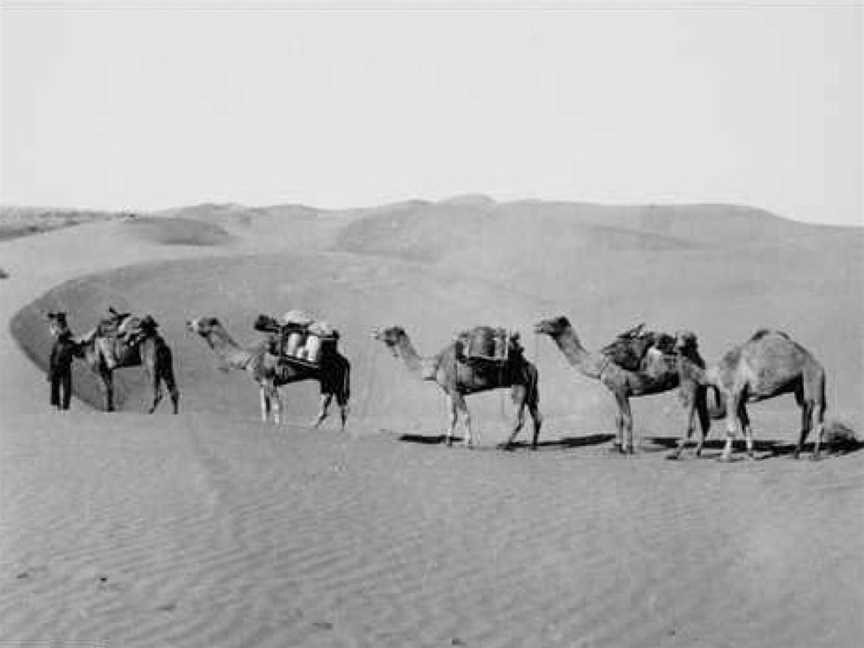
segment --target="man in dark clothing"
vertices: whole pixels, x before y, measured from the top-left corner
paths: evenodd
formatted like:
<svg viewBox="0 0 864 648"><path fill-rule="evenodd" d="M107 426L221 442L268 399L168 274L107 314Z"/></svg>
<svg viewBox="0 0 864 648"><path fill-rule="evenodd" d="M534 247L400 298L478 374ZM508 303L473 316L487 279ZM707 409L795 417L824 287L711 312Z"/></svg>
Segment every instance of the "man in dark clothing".
<svg viewBox="0 0 864 648"><path fill-rule="evenodd" d="M49 370L48 379L51 385L50 398L50 404L61 410L68 410L70 405L72 390L72 363L77 351L77 346L66 323L65 313L49 313L51 331L55 338L49 361Z"/></svg>

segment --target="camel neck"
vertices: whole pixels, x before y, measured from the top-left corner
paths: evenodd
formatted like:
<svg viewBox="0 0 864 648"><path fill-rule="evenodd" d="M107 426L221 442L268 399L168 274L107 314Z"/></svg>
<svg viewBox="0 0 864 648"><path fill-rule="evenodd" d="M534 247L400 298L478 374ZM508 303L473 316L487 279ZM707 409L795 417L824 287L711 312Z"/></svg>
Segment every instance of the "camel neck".
<svg viewBox="0 0 864 648"><path fill-rule="evenodd" d="M245 369L254 354L247 350L240 347L224 329L214 328L207 333L206 340L209 345L230 368Z"/></svg>
<svg viewBox="0 0 864 648"><path fill-rule="evenodd" d="M397 352L405 363L408 369L413 373L421 373L422 365L422 359L414 347L407 335L401 335L396 345Z"/></svg>
<svg viewBox="0 0 864 648"><path fill-rule="evenodd" d="M588 351L583 347L578 337L572 327L569 327L557 335L552 336L554 341L571 364L586 376L597 379L599 378L604 366L607 364L602 357Z"/></svg>
<svg viewBox="0 0 864 648"><path fill-rule="evenodd" d="M709 378L707 371L698 365L691 359L685 356L679 354L677 360L677 367L679 375L682 379L689 379L699 384L704 385L708 384Z"/></svg>

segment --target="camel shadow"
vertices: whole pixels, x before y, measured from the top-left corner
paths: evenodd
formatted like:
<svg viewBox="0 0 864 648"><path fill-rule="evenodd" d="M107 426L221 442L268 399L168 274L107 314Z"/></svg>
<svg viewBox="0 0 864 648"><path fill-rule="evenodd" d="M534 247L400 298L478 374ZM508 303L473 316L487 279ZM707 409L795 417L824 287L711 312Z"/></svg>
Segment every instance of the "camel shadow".
<svg viewBox="0 0 864 648"><path fill-rule="evenodd" d="M563 437L553 440L539 440L536 448L541 449L547 448L554 449L565 449L604 444L614 439L616 435L608 433L598 433L582 436L573 436ZM531 442L520 440L513 443L511 449L527 448L531 448Z"/></svg>
<svg viewBox="0 0 864 648"><path fill-rule="evenodd" d="M606 443L615 438L614 434L603 433L583 436L564 437L554 440L538 441L537 449L566 449ZM446 444L446 436L442 434L436 435L408 434L401 434L396 437L398 441L428 445ZM531 449L530 441L518 440L509 447L510 450L523 449ZM462 442L464 438L453 435L452 441L454 445Z"/></svg>
<svg viewBox="0 0 864 648"><path fill-rule="evenodd" d="M442 434L436 435L408 434L399 434L396 438L400 441L428 445L435 445L444 444L446 441L446 436ZM454 435L451 440L454 444L463 442L462 438Z"/></svg>
<svg viewBox="0 0 864 648"><path fill-rule="evenodd" d="M760 460L793 455L796 449L796 443L787 441L754 439L754 450L759 453L764 453ZM827 455L844 455L856 452L864 448L864 443L854 438L843 437L839 438L828 438L822 442L822 452ZM644 452L660 452L677 447L680 437L671 437L647 436L642 439L656 447L643 447ZM704 449L722 451L725 443L724 439L709 439L704 442ZM746 451L745 440L736 438L733 442L733 451L742 452ZM803 454L813 453L814 443L810 441L805 443L802 449ZM695 449L695 441L691 441L687 447L688 451Z"/></svg>

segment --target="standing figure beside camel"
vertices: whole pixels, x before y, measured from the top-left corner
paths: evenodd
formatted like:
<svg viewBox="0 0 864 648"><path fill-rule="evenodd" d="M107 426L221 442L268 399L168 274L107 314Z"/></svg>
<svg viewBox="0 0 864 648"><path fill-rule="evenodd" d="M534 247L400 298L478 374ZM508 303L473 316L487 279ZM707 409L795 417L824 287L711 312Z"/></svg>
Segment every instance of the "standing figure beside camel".
<svg viewBox="0 0 864 648"><path fill-rule="evenodd" d="M50 384L50 404L60 410L69 410L72 392L72 364L74 357L80 354L78 346L73 339L66 320L66 314L62 312L50 312L48 316L50 333L55 338L49 358L49 367L48 380Z"/></svg>
<svg viewBox="0 0 864 648"><path fill-rule="evenodd" d="M518 341L518 335L512 337L505 343L507 347L506 359L488 361L482 358L472 361L468 356L472 351L471 347L476 337L489 339L490 327L478 327L463 335L464 340L457 339L432 357L422 357L418 354L404 329L398 326L373 331L373 338L384 343L396 358L402 358L410 372L418 375L423 380L433 381L441 387L448 399L450 418L445 437L448 445L452 444L452 438L459 414L463 414L466 434L464 445L470 448L473 444L471 418L465 399L467 395L502 388L511 388L512 399L516 407L515 420L510 435L502 447L509 448L524 425L526 406L533 420L532 448L536 448L542 421L539 409L538 372L535 366L525 359ZM487 352L496 355L503 351L501 342L493 342L493 346L489 346Z"/></svg>

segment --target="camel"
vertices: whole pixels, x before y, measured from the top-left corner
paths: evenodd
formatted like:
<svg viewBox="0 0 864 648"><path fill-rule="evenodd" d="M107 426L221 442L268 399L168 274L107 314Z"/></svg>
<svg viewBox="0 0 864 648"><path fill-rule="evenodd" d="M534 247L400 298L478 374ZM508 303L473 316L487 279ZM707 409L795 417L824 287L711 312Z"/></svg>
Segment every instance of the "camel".
<svg viewBox="0 0 864 648"><path fill-rule="evenodd" d="M536 449L542 421L542 417L539 410L538 371L520 352L510 354L508 361L497 368L476 368L459 359L460 354L455 341L432 357L420 357L403 327L393 326L383 330L377 329L373 332L373 338L384 343L396 358L401 358L411 372L420 376L422 380L433 381L443 390L447 398L450 415L448 428L445 435L447 445L451 447L453 434L460 411L463 415L466 434L463 444L470 449L474 444L470 414L464 397L468 395L495 389L510 387L512 399L516 407L515 423L507 441L500 446L506 449L512 448L514 440L524 426L526 406L533 420L532 449Z"/></svg>
<svg viewBox="0 0 864 648"><path fill-rule="evenodd" d="M801 429L794 455L798 459L816 417L816 438L812 457L818 460L824 432L824 414L826 407L824 369L811 353L783 332L764 329L757 332L743 344L734 347L723 356L717 365L708 369L696 365L682 354L678 353L678 364L682 379L682 391L709 387L715 391L726 419L726 439L721 460L730 460L733 439L739 422L745 436L747 457L753 458L753 436L745 403L764 400L792 392L801 410ZM684 332L677 335L676 350L688 344L689 339L696 339L692 333ZM680 453L684 443L683 438L675 454Z"/></svg>
<svg viewBox="0 0 864 648"><path fill-rule="evenodd" d="M138 366L143 367L151 385L153 397L148 413L154 413L162 397L162 383L164 382L172 401L173 413L177 414L179 410L179 394L174 376L172 352L169 346L157 331L155 322L151 317L147 316L138 322L139 328L134 340L120 357L107 359L105 339L100 336L98 327L81 338L78 342L79 349L78 356L84 359L89 368L100 377L105 401L105 410L109 412L114 411L113 386L113 372L117 369Z"/></svg>
<svg viewBox="0 0 864 648"><path fill-rule="evenodd" d="M321 399L319 412L312 424L316 429L327 418L334 395L340 408L342 431L346 425L350 392L350 363L345 357L335 351L323 355L320 365L316 367L280 362L279 357L270 352L270 341L256 347L244 348L235 342L218 319L214 317L200 317L187 321L187 328L202 337L219 358L225 370L235 369L246 371L260 387L261 419L267 423L272 408L274 423L279 424L282 404L278 389L281 385L308 380L317 380L321 387Z"/></svg>
<svg viewBox="0 0 864 648"><path fill-rule="evenodd" d="M603 353L587 351L583 346L568 319L564 315L539 321L535 326L535 333L549 335L572 365L587 377L598 380L614 395L618 409L616 420L616 438L612 448L621 453L634 453L633 432L633 422L629 398L656 394L671 390L679 385L678 369L674 361L662 356L651 363L652 371L632 371L615 364L609 356ZM700 393L694 403L700 413L700 421L706 434L708 415L704 412L705 402ZM653 348L648 354L660 355Z"/></svg>

